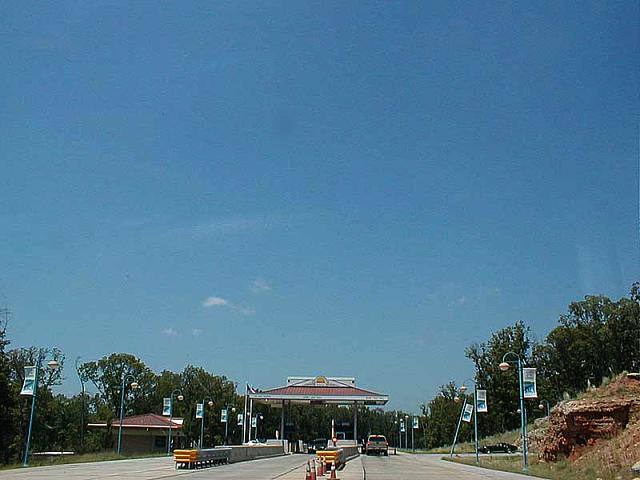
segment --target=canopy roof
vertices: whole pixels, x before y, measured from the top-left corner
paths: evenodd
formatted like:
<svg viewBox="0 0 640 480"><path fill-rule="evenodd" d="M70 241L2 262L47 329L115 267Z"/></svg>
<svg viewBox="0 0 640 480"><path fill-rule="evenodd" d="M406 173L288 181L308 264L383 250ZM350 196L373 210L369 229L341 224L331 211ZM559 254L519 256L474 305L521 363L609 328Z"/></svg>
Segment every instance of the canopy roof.
<svg viewBox="0 0 640 480"><path fill-rule="evenodd" d="M149 413L151 414L146 414L124 417L122 424L122 428L136 428L153 429L174 430L178 430L182 428L183 420L182 418L173 417L171 421L166 417L160 415ZM107 427L107 422L102 423L89 423L87 427L102 428ZM118 418L112 420L111 427L118 427L120 423Z"/></svg>
<svg viewBox="0 0 640 480"><path fill-rule="evenodd" d="M250 389L249 396L254 402L270 404L274 406L280 406L283 402L299 404L331 404L352 405L356 403L366 405L385 405L388 401L388 396L365 389L356 386L355 378L349 377L329 377L320 376L316 377L288 377L286 386L265 390Z"/></svg>

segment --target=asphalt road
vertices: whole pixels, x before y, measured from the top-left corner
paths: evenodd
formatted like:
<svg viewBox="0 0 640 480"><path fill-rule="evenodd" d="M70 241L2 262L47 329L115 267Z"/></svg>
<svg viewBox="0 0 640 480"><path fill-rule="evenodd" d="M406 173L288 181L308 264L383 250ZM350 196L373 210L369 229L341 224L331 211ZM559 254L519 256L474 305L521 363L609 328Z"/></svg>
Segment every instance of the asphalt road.
<svg viewBox="0 0 640 480"><path fill-rule="evenodd" d="M366 473L366 480L455 480L459 479L470 480L517 480L524 479L531 480L532 477L517 474L501 472L458 464L441 460L444 455L400 454L387 457L361 456L361 462Z"/></svg>
<svg viewBox="0 0 640 480"><path fill-rule="evenodd" d="M0 471L0 480L60 479L67 480L94 480L137 479L145 480L166 479L189 476L181 480L211 479L218 480L305 480L305 463L312 456L300 455L289 455L197 470L175 470L172 458L155 458L41 467ZM386 457L373 457L362 456L349 462L344 470L338 475L341 480L363 480L366 471L366 480L506 480L532 479L526 476L483 469L441 461L441 455L421 455L402 454Z"/></svg>
<svg viewBox="0 0 640 480"><path fill-rule="evenodd" d="M302 465L307 460L306 456L299 455L281 456L197 470L175 470L173 459L165 457L63 465L19 469L0 471L0 480L28 480L35 479L92 480L133 479L148 480L179 478L190 479L253 480L268 480L276 478L280 478L298 467L299 472L303 472ZM300 475L304 480L304 473ZM184 474L189 477L183 478Z"/></svg>

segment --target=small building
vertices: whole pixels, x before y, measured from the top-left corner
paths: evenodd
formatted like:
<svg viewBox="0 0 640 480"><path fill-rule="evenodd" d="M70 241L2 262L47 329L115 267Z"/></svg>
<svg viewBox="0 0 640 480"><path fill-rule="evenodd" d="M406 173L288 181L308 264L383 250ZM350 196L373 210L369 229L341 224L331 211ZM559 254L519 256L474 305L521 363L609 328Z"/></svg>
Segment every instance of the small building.
<svg viewBox="0 0 640 480"><path fill-rule="evenodd" d="M183 419L174 417L170 421L168 417L151 413L126 417L122 421L122 454L156 453L166 452L169 433L169 429L171 429L172 444L174 449L183 447L185 438L182 429ZM111 424L111 431L114 438L114 444L117 444L119 425L119 419L114 419ZM109 424L105 423L89 423L87 428L106 429Z"/></svg>

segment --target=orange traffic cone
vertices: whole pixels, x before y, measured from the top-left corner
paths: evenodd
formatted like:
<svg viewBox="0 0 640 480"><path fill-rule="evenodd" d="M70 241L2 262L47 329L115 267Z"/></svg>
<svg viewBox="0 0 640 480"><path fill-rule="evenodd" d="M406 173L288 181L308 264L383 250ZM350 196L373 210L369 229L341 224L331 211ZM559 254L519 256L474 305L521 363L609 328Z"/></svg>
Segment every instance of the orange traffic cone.
<svg viewBox="0 0 640 480"><path fill-rule="evenodd" d="M319 468L318 475L320 476L324 476L325 472L325 465L324 460L325 459L321 458L319 460Z"/></svg>
<svg viewBox="0 0 640 480"><path fill-rule="evenodd" d="M310 466L309 462L307 462L305 476L305 480L311 480Z"/></svg>
<svg viewBox="0 0 640 480"><path fill-rule="evenodd" d="M316 480L316 473L317 475L316 468L315 459L313 459L312 462L311 471L310 480Z"/></svg>
<svg viewBox="0 0 640 480"><path fill-rule="evenodd" d="M332 463L331 468L331 474L329 478L331 480L338 480L338 478L336 476L336 468L335 463Z"/></svg>

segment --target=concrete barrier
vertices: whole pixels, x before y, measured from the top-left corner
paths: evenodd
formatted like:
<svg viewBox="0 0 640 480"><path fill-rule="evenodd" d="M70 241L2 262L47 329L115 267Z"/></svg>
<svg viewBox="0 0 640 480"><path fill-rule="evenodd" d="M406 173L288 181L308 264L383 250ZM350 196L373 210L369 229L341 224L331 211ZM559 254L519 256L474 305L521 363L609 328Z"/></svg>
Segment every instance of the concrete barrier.
<svg viewBox="0 0 640 480"><path fill-rule="evenodd" d="M343 450L343 454L345 458L345 462L359 455L359 450L357 445L352 445L350 446L344 445L340 447Z"/></svg>
<svg viewBox="0 0 640 480"><path fill-rule="evenodd" d="M234 463L262 458L284 455L285 453L283 445L253 445L231 446L230 463Z"/></svg>

